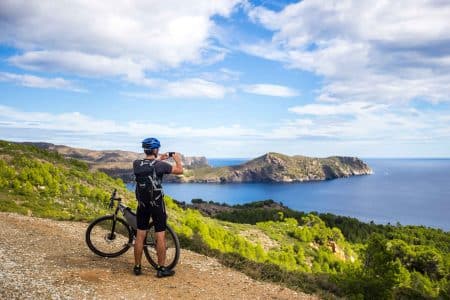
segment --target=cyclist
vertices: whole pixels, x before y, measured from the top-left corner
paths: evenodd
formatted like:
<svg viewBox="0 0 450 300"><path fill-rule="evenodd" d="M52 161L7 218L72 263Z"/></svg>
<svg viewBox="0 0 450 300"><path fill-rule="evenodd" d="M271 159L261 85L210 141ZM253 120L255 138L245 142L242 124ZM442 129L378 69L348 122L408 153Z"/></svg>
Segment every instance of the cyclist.
<svg viewBox="0 0 450 300"><path fill-rule="evenodd" d="M151 216L154 223L157 255L158 258L157 277L164 277L174 275L175 271L168 269L164 267L166 254L165 235L167 215L165 210L164 197L161 183L164 174L183 174L183 168L180 154L172 152L159 155L160 142L155 138L147 138L142 141L142 145L146 158L133 161L133 168L136 179L136 196L138 203L137 214L137 234L134 248L135 264L133 270L136 276L141 274L141 261L144 242L147 230L149 230L149 221ZM173 157L175 164L174 166L164 161L170 157Z"/></svg>

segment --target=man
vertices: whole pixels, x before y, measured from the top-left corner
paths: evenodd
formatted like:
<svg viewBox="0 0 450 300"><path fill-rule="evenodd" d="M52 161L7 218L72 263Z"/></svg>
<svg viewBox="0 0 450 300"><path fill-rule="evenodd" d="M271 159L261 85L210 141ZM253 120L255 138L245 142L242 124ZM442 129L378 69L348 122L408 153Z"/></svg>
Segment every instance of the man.
<svg viewBox="0 0 450 300"><path fill-rule="evenodd" d="M149 221L151 216L154 223L155 229L155 234L156 248L158 259L157 277L161 277L172 276L175 272L164 267L166 254L165 235L167 217L163 198L164 196L161 183L164 174L183 174L183 168L180 154L172 152L163 154L158 156L160 146L160 142L155 138L148 138L142 141L142 145L146 158L134 161L133 164L134 173L136 177L136 196L138 203L137 214L137 234L134 249L135 265L133 270L136 276L141 274L141 261L144 242L146 234L149 229ZM175 164L174 166L163 160L173 157Z"/></svg>

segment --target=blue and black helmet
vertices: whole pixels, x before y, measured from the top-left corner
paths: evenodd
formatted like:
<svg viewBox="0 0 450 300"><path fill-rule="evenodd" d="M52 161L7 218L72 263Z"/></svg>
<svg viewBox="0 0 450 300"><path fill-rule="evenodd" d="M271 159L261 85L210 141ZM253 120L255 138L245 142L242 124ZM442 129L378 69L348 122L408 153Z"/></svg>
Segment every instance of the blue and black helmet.
<svg viewBox="0 0 450 300"><path fill-rule="evenodd" d="M145 150L150 150L160 148L161 145L158 139L154 138L147 138L142 141L142 146L144 149Z"/></svg>

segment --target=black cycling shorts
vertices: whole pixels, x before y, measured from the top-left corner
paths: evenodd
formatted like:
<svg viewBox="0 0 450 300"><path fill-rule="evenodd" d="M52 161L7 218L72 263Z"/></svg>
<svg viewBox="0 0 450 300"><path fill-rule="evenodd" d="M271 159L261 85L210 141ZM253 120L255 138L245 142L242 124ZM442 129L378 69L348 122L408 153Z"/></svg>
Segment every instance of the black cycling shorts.
<svg viewBox="0 0 450 300"><path fill-rule="evenodd" d="M165 209L164 200L159 200L152 203L147 203L139 202L136 214L137 218L137 228L140 230L147 230L151 228L149 222L151 216L155 228L155 232L160 232L166 230L166 223L167 217Z"/></svg>

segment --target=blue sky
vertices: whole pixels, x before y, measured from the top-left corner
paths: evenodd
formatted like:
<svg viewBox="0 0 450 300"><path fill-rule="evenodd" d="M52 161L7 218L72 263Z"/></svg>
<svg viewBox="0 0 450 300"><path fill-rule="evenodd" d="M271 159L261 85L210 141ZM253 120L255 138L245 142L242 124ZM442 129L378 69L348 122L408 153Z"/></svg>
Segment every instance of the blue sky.
<svg viewBox="0 0 450 300"><path fill-rule="evenodd" d="M0 139L20 141L42 141L94 149L118 149L140 151L140 140L153 135L160 139L164 150L178 151L188 155L204 155L208 157L253 157L271 151L315 156L346 155L369 157L450 157L450 4L445 2L393 1L377 2L376 7L369 1L204 1L116 1L114 6L107 1L35 1L26 3L6 0L0 2Z"/></svg>

